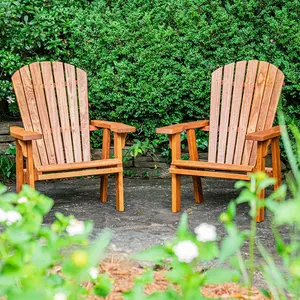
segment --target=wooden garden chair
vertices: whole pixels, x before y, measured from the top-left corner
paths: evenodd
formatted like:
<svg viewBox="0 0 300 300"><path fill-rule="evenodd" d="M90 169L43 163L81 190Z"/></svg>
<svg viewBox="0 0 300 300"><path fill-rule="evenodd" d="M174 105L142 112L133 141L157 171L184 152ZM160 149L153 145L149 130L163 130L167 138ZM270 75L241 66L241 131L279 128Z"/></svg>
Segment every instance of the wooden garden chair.
<svg viewBox="0 0 300 300"><path fill-rule="evenodd" d="M126 133L135 131L134 127L119 123L97 120L89 121L88 89L86 72L69 64L58 62L37 62L23 67L12 75L12 80L24 127L10 127L10 135L16 139L16 190L20 191L24 182L34 187L36 181L80 176L101 175L100 201L107 202L108 174L115 174L116 182L116 209L124 212L122 148L125 144ZM102 160L91 160L90 141L90 131L103 129ZM114 158L110 160L110 140L111 132L114 132ZM24 169L24 157L26 161L26 166Z"/></svg>
<svg viewBox="0 0 300 300"><path fill-rule="evenodd" d="M170 171L172 178L172 212L180 212L180 175L188 175L193 177L195 201L199 203L203 202L203 193L201 183L201 177L210 177L234 179L249 180L249 173L259 171L266 171L277 180L274 190L281 184L280 153L279 142L280 130L279 126L272 127L285 76L276 66L263 61L251 60L232 63L219 68L212 73L211 90L210 121L206 120L173 125L157 129L157 133L168 134L172 151L172 160ZM209 132L209 143L208 162L198 162L198 153L196 143L195 129ZM189 160L181 160L181 145L180 134L186 130L187 134ZM272 169L265 169L265 160L270 144L272 152ZM258 211L257 222L264 221L264 209L262 208ZM260 199L264 199L264 190L259 195Z"/></svg>

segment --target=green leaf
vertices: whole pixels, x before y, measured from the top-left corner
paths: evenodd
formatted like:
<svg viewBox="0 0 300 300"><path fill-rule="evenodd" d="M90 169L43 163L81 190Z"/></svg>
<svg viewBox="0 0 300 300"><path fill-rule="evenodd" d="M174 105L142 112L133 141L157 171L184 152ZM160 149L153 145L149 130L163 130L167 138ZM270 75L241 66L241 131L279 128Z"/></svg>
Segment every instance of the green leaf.
<svg viewBox="0 0 300 300"><path fill-rule="evenodd" d="M244 239L243 235L237 232L232 232L232 233L224 238L221 243L221 248L220 253L219 262L223 262L224 261L229 257L235 254L241 247L243 245Z"/></svg>
<svg viewBox="0 0 300 300"><path fill-rule="evenodd" d="M8 228L7 231L7 235L8 241L15 245L18 244L22 244L29 240L31 237L29 233L28 233L24 230L17 228Z"/></svg>
<svg viewBox="0 0 300 300"><path fill-rule="evenodd" d="M95 294L102 297L107 297L110 292L113 286L112 281L108 276L107 274L102 274L104 275L100 275L97 279L95 287L94 285L94 290Z"/></svg>
<svg viewBox="0 0 300 300"><path fill-rule="evenodd" d="M240 273L236 270L225 268L218 267L207 271L205 274L206 280L205 279L205 284L218 284L228 282L236 282L238 281L240 277Z"/></svg>
<svg viewBox="0 0 300 300"><path fill-rule="evenodd" d="M137 260L144 261L149 261L158 263L162 263L165 259L169 258L171 255L164 247L160 245L156 245L137 254L133 255L133 258Z"/></svg>
<svg viewBox="0 0 300 300"><path fill-rule="evenodd" d="M191 235L191 233L189 229L188 222L188 217L187 213L183 213L181 216L178 228L176 234L180 239L187 239L187 237Z"/></svg>

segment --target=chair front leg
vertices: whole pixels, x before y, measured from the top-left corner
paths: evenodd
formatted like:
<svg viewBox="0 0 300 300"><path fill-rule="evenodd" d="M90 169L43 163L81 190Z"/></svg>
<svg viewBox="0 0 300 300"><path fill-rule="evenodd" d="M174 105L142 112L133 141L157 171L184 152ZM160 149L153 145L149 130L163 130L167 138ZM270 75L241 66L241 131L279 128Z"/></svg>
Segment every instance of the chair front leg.
<svg viewBox="0 0 300 300"><path fill-rule="evenodd" d="M265 159L267 155L268 152L269 140L261 142L259 140L257 143L257 160L255 168L256 173L257 172L265 172ZM257 214L256 220L257 222L261 222L264 221L264 207L260 207L262 208L258 209ZM265 192L264 188L263 190L260 191L258 195L259 199L264 200Z"/></svg>
<svg viewBox="0 0 300 300"><path fill-rule="evenodd" d="M27 143L26 141L27 157L26 163L27 175L27 182L31 188L35 188L35 174L33 156L33 150L32 141L28 141Z"/></svg>
<svg viewBox="0 0 300 300"><path fill-rule="evenodd" d="M275 190L280 186L282 182L281 169L280 153L279 138L277 137L273 139L272 138L271 147L272 155L272 159L273 177L274 177L276 181L274 185L274 190Z"/></svg>
<svg viewBox="0 0 300 300"><path fill-rule="evenodd" d="M127 134L125 133L114 133L114 154L115 158L119 159L121 162L120 166L122 167L122 171L118 173L115 175L116 193L116 209L121 212L125 211L124 210L124 194L123 173L122 153L122 149L125 145L125 139Z"/></svg>
<svg viewBox="0 0 300 300"><path fill-rule="evenodd" d="M110 153L110 130L105 128L103 130L102 155L102 159L109 159ZM105 202L107 202L108 192L108 175L104 175L102 176L101 177L100 196L100 201L104 203Z"/></svg>
<svg viewBox="0 0 300 300"><path fill-rule="evenodd" d="M19 140L17 140L16 143L16 192L19 193L22 189L22 187L24 183L24 158L22 148Z"/></svg>
<svg viewBox="0 0 300 300"><path fill-rule="evenodd" d="M180 212L181 197L180 184L181 186L180 179L180 175L176 174L171 174L172 180L172 212ZM180 133L177 133L170 136L169 137L170 141L170 145L172 152L172 161L176 160L181 158L181 146Z"/></svg>
<svg viewBox="0 0 300 300"><path fill-rule="evenodd" d="M190 160L194 161L198 161L198 154L196 141L196 137L195 130L190 128L187 132L188 147L189 155ZM203 191L202 186L201 177L197 176L192 176L193 181L194 191L195 202L198 203L202 203L204 200L203 195Z"/></svg>

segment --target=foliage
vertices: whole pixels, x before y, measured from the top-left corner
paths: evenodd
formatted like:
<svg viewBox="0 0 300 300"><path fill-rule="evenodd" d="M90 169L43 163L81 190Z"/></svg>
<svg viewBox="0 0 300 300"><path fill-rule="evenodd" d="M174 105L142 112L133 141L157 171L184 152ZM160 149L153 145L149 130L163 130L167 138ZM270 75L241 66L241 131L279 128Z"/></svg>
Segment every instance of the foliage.
<svg viewBox="0 0 300 300"><path fill-rule="evenodd" d="M274 178L270 178L264 173L252 174L249 182L240 181L236 183L236 189L243 189L237 199L230 202L226 211L220 215L220 219L224 224L227 234L218 244L215 239L214 226L206 224L202 224L195 229L196 236L190 232L186 213L183 214L174 240L163 245L158 245L146 250L135 256L137 260L149 261L162 265L167 268L166 277L170 284L167 292L156 292L148 296L143 293L144 286L153 280L148 270L144 276L136 281L132 290L125 293L124 297L128 300L147 299L205 299L199 288L204 285L235 281L247 286L250 298L253 285L254 274L258 271L262 273L269 290L261 290L265 295L272 296L273 300L300 299L300 218L299 214L300 206L300 172L296 164L300 162L299 150L300 146L300 131L294 127L294 131L297 151L295 156L288 137L286 128L282 125L283 140L288 158L292 167L293 175L288 178L288 182L292 195L291 199L286 196L286 185L282 185L262 201L258 197L261 190L272 186L275 182ZM258 210L264 206L271 214L272 219L271 223L275 245L279 259L272 256L264 246L257 236L257 227L256 218ZM251 218L250 228L241 230L234 221L237 204L248 203L250 208L249 214ZM196 266L207 261L214 261L214 265L211 269L198 272ZM249 258L242 257L242 247L248 247ZM286 229L288 236L280 233L283 225ZM261 254L262 260L254 257L258 250ZM177 249L184 244L180 251ZM230 265L229 269L223 265Z"/></svg>
<svg viewBox="0 0 300 300"><path fill-rule="evenodd" d="M15 155L16 149L15 151L15 146L11 145L9 145L9 149L8 149L4 152L0 152L0 181L3 182L4 182L15 177L15 165L14 158L15 160Z"/></svg>
<svg viewBox="0 0 300 300"><path fill-rule="evenodd" d="M1 225L0 234L0 297L5 296L9 299L22 299L26 300L43 299L80 299L84 295L94 294L104 296L108 294L112 284L106 275L98 275L96 267L103 256L104 251L110 240L110 232L106 230L89 246L88 236L92 230L92 225L91 221L83 222L76 220L72 216L66 217L60 213L56 213L56 219L50 226L42 225L44 215L48 213L53 205L53 200L50 199L27 186L24 186L22 192L18 194L12 193L6 193L6 188L2 185L0 189L0 221ZM94 283L92 291L87 291L82 283L88 280Z"/></svg>
<svg viewBox="0 0 300 300"><path fill-rule="evenodd" d="M183 121L205 119L209 116L210 75L213 70L222 65L237 60L259 59L273 63L281 69L286 76L286 85L284 89L282 105L286 113L298 123L300 107L297 103L300 88L298 80L299 60L299 1L257 0L246 1L242 0L166 0L133 0L129 1L109 0L82 0L78 1L56 0L49 1L39 0L7 0L0 3L0 97L2 101L14 96L11 88L10 77L22 65L39 60L62 60L76 65L86 70L89 77L89 97L91 104L90 111L91 117L123 122L136 126L139 130L134 137L143 140L147 138L158 145L168 141L164 135L155 136L155 128L161 126ZM199 137L199 144L204 146L208 138L204 135ZM9 106L15 112L15 103Z"/></svg>

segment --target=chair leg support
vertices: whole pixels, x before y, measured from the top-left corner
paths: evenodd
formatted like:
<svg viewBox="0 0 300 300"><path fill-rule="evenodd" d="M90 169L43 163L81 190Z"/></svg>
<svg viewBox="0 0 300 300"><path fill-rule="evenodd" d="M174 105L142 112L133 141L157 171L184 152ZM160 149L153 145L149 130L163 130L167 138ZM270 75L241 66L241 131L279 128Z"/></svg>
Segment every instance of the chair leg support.
<svg viewBox="0 0 300 300"><path fill-rule="evenodd" d="M282 182L281 171L280 150L279 142L279 138L274 138L272 141L271 145L272 157L273 177L274 177L276 181L274 185L274 190L275 190L280 186Z"/></svg>
<svg viewBox="0 0 300 300"><path fill-rule="evenodd" d="M16 145L16 192L19 193L22 189L22 187L24 183L24 164L22 151L21 146L17 140Z"/></svg>
<svg viewBox="0 0 300 300"><path fill-rule="evenodd" d="M203 193L201 178L202 177L195 177L194 175L193 180L194 192L195 202L198 203L202 203L204 202Z"/></svg>
<svg viewBox="0 0 300 300"><path fill-rule="evenodd" d="M108 194L108 175L103 175L101 178L100 195L100 201L103 203L107 202Z"/></svg>
<svg viewBox="0 0 300 300"><path fill-rule="evenodd" d="M124 210L124 194L123 177L123 172L122 172L115 174L116 192L116 209L121 212L125 211Z"/></svg>
<svg viewBox="0 0 300 300"><path fill-rule="evenodd" d="M268 146L268 142L258 142L257 147L257 160L256 164L255 171L260 172L258 171L265 172L265 158L267 154ZM264 221L265 214L264 209L264 207L260 207L262 208L258 209L256 219L257 222L261 222ZM261 190L258 195L258 198L263 201L265 196L265 190Z"/></svg>
<svg viewBox="0 0 300 300"><path fill-rule="evenodd" d="M31 188L35 188L35 178L34 169L33 154L32 141L29 141L27 145L27 158L26 162L28 183Z"/></svg>
<svg viewBox="0 0 300 300"><path fill-rule="evenodd" d="M180 192L180 175L172 174L172 212L180 212L181 193Z"/></svg>

